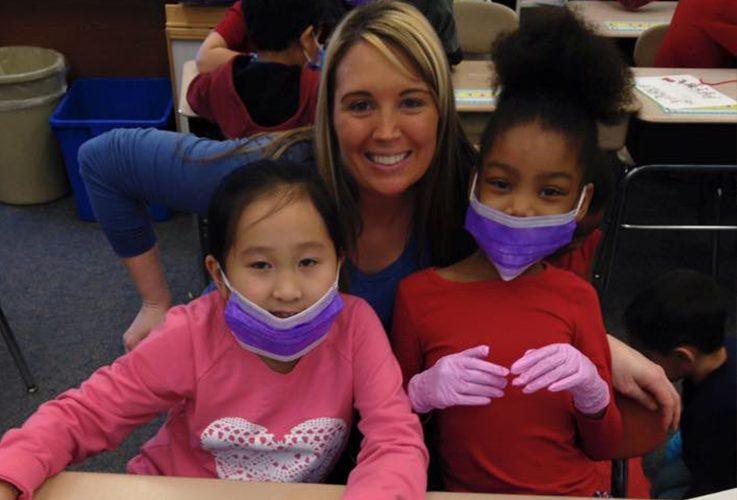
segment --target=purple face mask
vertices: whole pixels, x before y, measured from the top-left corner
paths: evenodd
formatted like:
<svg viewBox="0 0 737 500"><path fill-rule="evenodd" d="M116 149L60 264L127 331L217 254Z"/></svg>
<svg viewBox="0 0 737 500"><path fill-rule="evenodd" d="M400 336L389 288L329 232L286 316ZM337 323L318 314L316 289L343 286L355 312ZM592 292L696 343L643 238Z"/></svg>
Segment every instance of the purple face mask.
<svg viewBox="0 0 737 500"><path fill-rule="evenodd" d="M353 7L358 7L365 4L369 3L374 0L345 0L345 2L348 6Z"/></svg>
<svg viewBox="0 0 737 500"><path fill-rule="evenodd" d="M287 318L278 318L249 300L232 287L223 271L221 271L225 285L231 292L225 311L225 320L239 344L246 349L257 354L273 359L286 362L298 359L314 348L324 339L344 305L338 290L337 276L335 282L320 299L307 309Z"/></svg>
<svg viewBox="0 0 737 500"><path fill-rule="evenodd" d="M577 224L575 219L579 212L584 199L585 188L581 195L576 208L568 213L544 216L522 217L512 216L482 204L475 194L477 176L475 176L472 185L469 204L464 227L473 237L495 267L503 280L509 281L517 277L528 268L571 242Z"/></svg>

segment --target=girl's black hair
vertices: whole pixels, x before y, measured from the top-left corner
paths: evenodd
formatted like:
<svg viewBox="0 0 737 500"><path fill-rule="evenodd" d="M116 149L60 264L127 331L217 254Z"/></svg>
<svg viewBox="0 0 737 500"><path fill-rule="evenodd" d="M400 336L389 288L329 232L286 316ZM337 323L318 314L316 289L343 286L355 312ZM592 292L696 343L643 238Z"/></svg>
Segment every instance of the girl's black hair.
<svg viewBox="0 0 737 500"><path fill-rule="evenodd" d="M269 160L265 159L256 161L235 170L223 178L213 194L208 209L207 228L209 251L224 268L227 256L235 242L238 223L243 212L249 205L262 195L284 188L289 190L282 201L274 210L278 210L300 195L307 196L321 215L338 255L343 253L345 246L345 231L338 215L337 207L334 200L328 193L321 179L313 168L287 160Z"/></svg>
<svg viewBox="0 0 737 500"><path fill-rule="evenodd" d="M612 41L597 35L567 8L551 7L540 7L533 10L517 30L500 36L493 43L491 52L497 86L501 89L496 108L482 136L480 158L484 159L493 146L494 140L509 129L536 121L543 128L562 133L577 149L584 184L592 182L596 187L591 211L605 205L602 196L606 197L609 171L598 144L597 123L612 124L619 118L631 99L632 73Z"/></svg>

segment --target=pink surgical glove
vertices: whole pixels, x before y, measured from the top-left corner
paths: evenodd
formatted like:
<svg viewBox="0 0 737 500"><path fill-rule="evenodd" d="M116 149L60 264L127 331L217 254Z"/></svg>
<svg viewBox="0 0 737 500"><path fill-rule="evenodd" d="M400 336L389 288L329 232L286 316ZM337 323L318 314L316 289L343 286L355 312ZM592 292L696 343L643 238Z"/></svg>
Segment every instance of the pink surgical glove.
<svg viewBox="0 0 737 500"><path fill-rule="evenodd" d="M600 376L594 364L584 355L574 347L568 344L559 343L545 346L541 348L527 351L524 356L515 362L511 367L511 372L518 376L512 382L513 386L524 386L523 393L530 394L544 388L552 392L567 390L573 395L574 406L582 413L589 415L595 415L607 407L610 400L609 388L604 380Z"/></svg>
<svg viewBox="0 0 737 500"><path fill-rule="evenodd" d="M440 359L430 368L412 377L408 385L408 393L413 409L416 413L425 413L433 409L441 409L457 405L479 406L489 404L493 397L502 397L507 383L508 369L484 360L488 355L490 347L482 345Z"/></svg>

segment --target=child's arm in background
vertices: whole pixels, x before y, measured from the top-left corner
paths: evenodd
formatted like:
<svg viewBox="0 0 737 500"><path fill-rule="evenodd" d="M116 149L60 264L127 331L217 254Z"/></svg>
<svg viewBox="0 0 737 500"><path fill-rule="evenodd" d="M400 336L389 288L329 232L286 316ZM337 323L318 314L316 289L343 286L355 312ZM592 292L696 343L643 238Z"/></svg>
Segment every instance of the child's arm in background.
<svg viewBox="0 0 737 500"><path fill-rule="evenodd" d="M610 395L609 403L600 418L593 419L579 412L575 412L578 429L581 435L584 451L593 459L601 460L612 458L617 450L623 435L623 427L621 414L615 402L612 384L611 365L611 358L600 308L598 297L593 287L587 284L583 289L578 301L578 315L574 337L573 345L595 365L600 376L607 384Z"/></svg>
<svg viewBox="0 0 737 500"><path fill-rule="evenodd" d="M353 355L354 404L360 415L358 427L364 436L358 458L357 466L349 475L344 498L403 498L407 499L424 498L427 478L428 454L423 441L422 430L417 416L412 412L406 395L402 387L402 378L399 366L392 352L385 333L378 318L369 305L361 301L356 308L351 327L359 330L356 334Z"/></svg>
<svg viewBox="0 0 737 500"><path fill-rule="evenodd" d="M212 32L207 36L198 50L196 58L196 64L200 73L211 71L241 53L249 52L253 49L248 42L244 16L242 10L241 1L237 1L226 11L223 17Z"/></svg>
<svg viewBox="0 0 737 500"><path fill-rule="evenodd" d="M21 428L9 430L0 442L0 479L11 483L22 492L21 498L30 498L32 494L45 480L61 471L71 462L78 462L93 454L116 448L136 427L150 420L179 401L194 395L195 377L192 362L185 362L193 359L186 311L184 307L175 307L167 315L164 324L133 352L98 370L78 388L69 390L41 406L28 419Z"/></svg>

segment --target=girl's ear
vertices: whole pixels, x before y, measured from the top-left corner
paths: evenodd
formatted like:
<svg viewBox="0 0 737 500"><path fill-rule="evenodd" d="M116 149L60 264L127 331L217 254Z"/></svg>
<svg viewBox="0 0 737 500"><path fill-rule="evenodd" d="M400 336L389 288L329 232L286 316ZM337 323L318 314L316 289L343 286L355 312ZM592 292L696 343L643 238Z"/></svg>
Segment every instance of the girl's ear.
<svg viewBox="0 0 737 500"><path fill-rule="evenodd" d="M215 258L210 254L208 254L205 259L205 264L206 268L217 288L222 298L227 300L229 296L229 290L225 285L222 278L222 274L220 266Z"/></svg>
<svg viewBox="0 0 737 500"><path fill-rule="evenodd" d="M582 193L583 199L581 202L580 207L576 216L575 220L577 224L581 222L587 214L593 198L594 190L594 186L591 182L583 187Z"/></svg>

